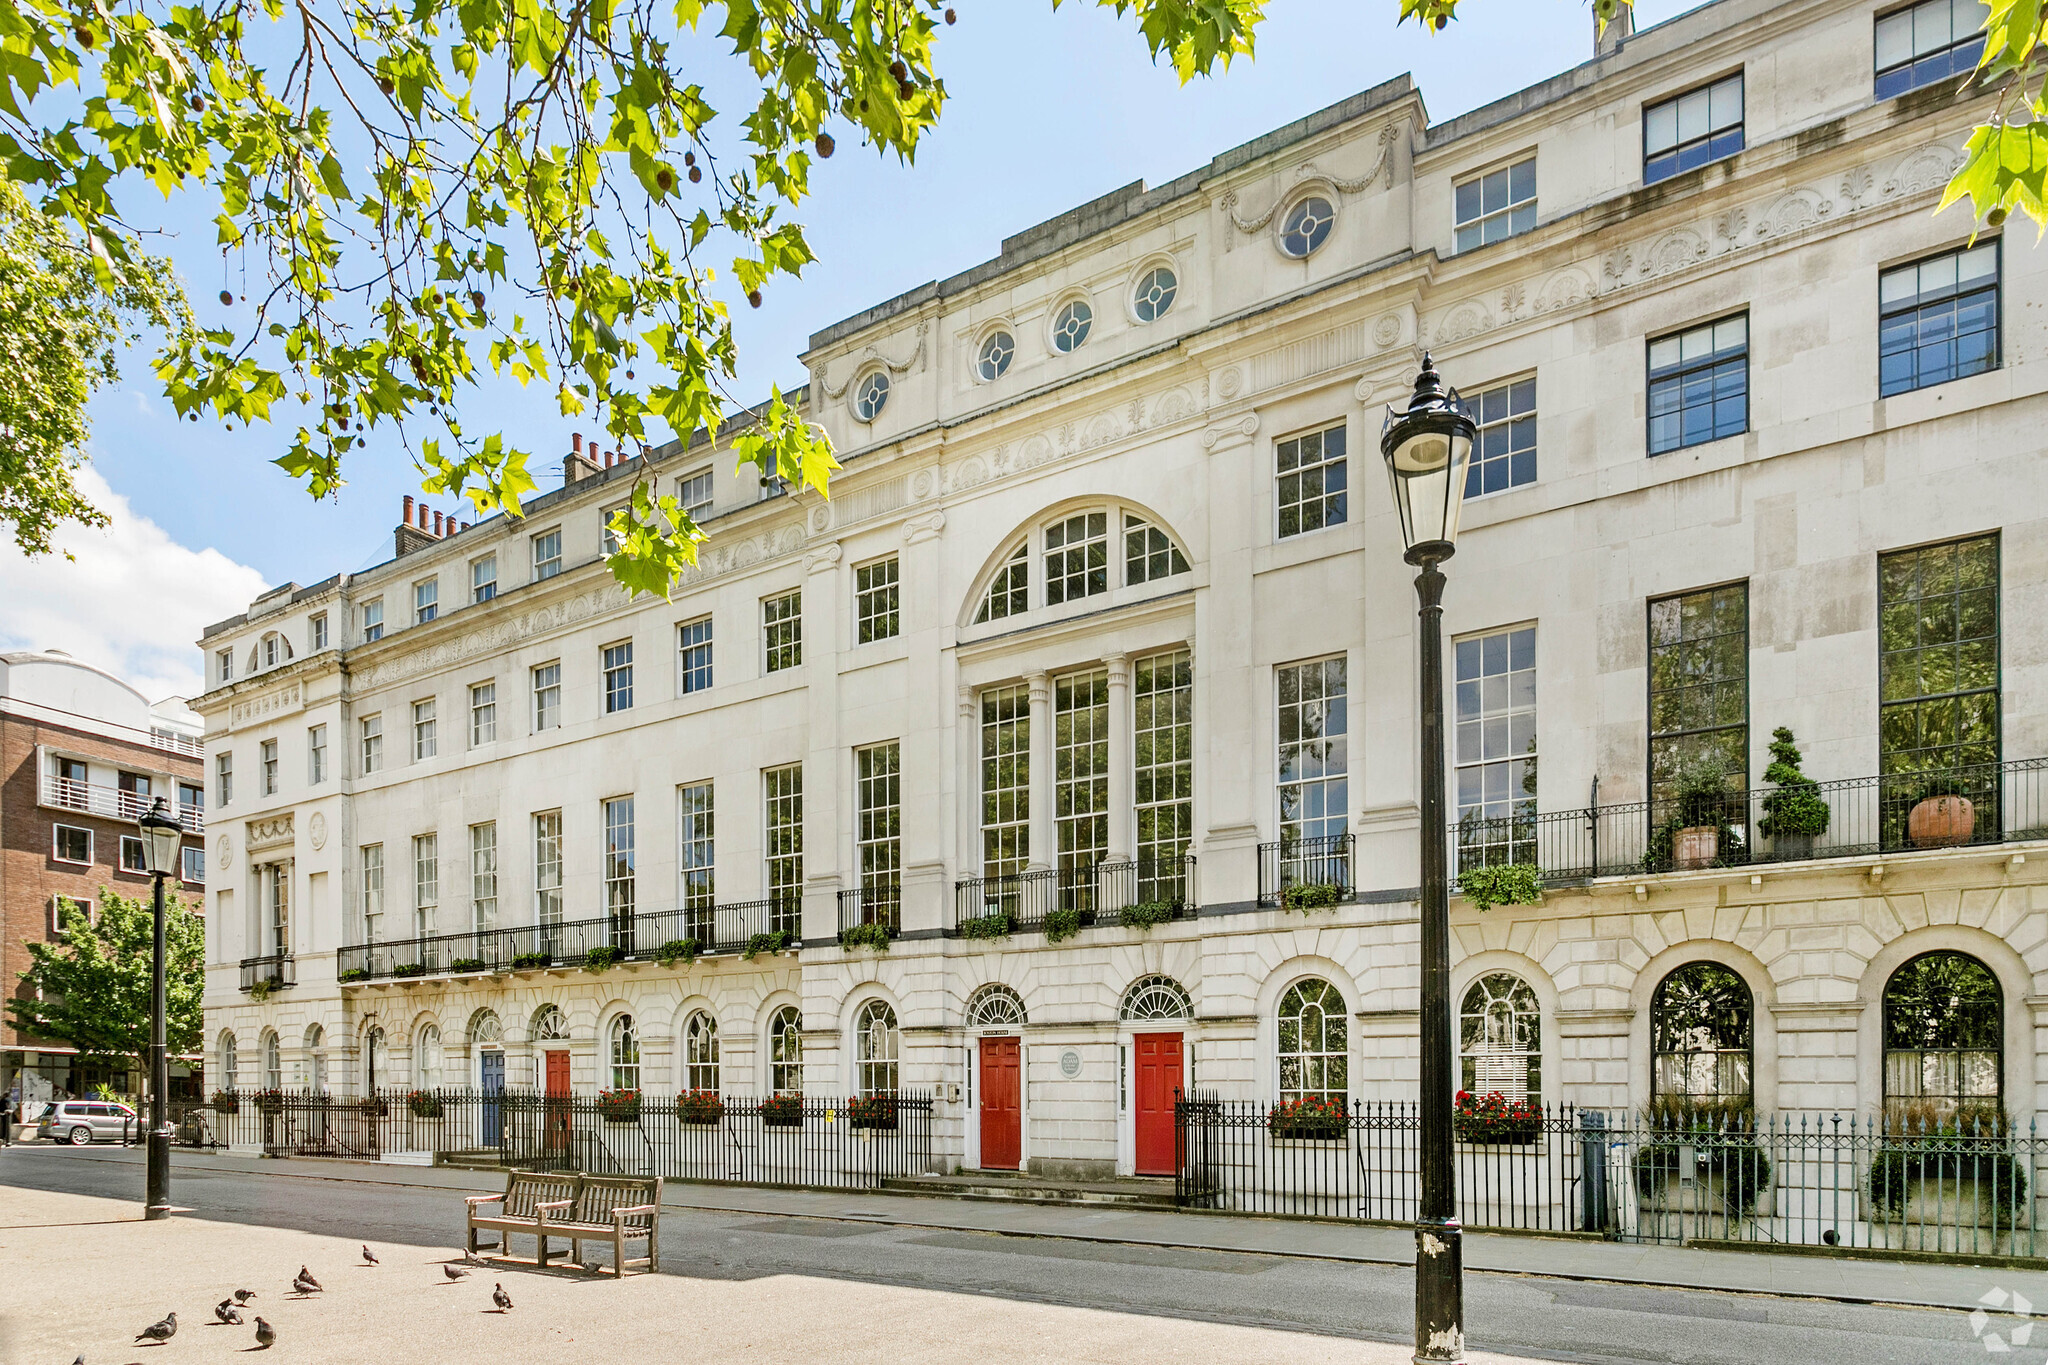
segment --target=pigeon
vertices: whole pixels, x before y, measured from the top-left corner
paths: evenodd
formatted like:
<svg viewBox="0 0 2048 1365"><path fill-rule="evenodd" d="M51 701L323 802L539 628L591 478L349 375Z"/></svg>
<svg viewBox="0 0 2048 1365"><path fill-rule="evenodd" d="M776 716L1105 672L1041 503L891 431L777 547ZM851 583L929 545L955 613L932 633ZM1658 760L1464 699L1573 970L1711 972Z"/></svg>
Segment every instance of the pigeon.
<svg viewBox="0 0 2048 1365"><path fill-rule="evenodd" d="M228 1299L221 1302L215 1309L216 1316L219 1322L228 1325L241 1325L243 1320L232 1300Z"/></svg>
<svg viewBox="0 0 2048 1365"><path fill-rule="evenodd" d="M444 1273L449 1281L458 1281L466 1278L469 1272L458 1268L454 1265L444 1263Z"/></svg>
<svg viewBox="0 0 2048 1365"><path fill-rule="evenodd" d="M500 1311L510 1311L514 1306L511 1298L502 1287L502 1283L494 1284L493 1301Z"/></svg>
<svg viewBox="0 0 2048 1365"><path fill-rule="evenodd" d="M166 1342L175 1335L177 1328L176 1313L172 1311L162 1320L149 1326L136 1336L135 1342L152 1341L160 1343Z"/></svg>
<svg viewBox="0 0 2048 1365"><path fill-rule="evenodd" d="M314 1278L303 1263L297 1277L297 1282L302 1283L316 1292L323 1287Z"/></svg>
<svg viewBox="0 0 2048 1365"><path fill-rule="evenodd" d="M244 1289L236 1289L233 1294L234 1301L240 1306L245 1306L258 1295L255 1291Z"/></svg>
<svg viewBox="0 0 2048 1365"><path fill-rule="evenodd" d="M259 1315L255 1320L255 1337L259 1348L267 1349L273 1345L276 1339L276 1330Z"/></svg>
<svg viewBox="0 0 2048 1365"><path fill-rule="evenodd" d="M362 1246L362 1254L366 1264L374 1266L380 1264L379 1259L367 1245Z"/></svg>
<svg viewBox="0 0 2048 1365"><path fill-rule="evenodd" d="M292 1285L292 1289L301 1296L308 1296L319 1291L320 1287L315 1283L305 1279L295 1279Z"/></svg>

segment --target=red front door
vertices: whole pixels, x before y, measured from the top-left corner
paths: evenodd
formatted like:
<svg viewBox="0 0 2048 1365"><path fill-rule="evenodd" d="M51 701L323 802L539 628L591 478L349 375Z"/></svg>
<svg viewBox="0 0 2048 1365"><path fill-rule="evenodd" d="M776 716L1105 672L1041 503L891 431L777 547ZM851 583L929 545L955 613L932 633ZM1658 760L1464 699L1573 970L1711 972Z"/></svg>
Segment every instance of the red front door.
<svg viewBox="0 0 2048 1365"><path fill-rule="evenodd" d="M570 1053L563 1049L545 1051L544 1092L551 1100L567 1100L570 1095ZM567 1148L570 1119L569 1106L564 1104L549 1104L547 1118L547 1144L551 1149L559 1150Z"/></svg>
<svg viewBox="0 0 2048 1365"><path fill-rule="evenodd" d="M1134 1075L1135 1097L1135 1172L1141 1175L1174 1175L1177 1169L1174 1105L1183 1086L1182 1039L1179 1034L1137 1034L1132 1041L1137 1060Z"/></svg>
<svg viewBox="0 0 2048 1365"><path fill-rule="evenodd" d="M985 1037L980 1040L981 1093L979 1110L981 1166L988 1169L1018 1169L1021 1160L1020 1039L1013 1037Z"/></svg>

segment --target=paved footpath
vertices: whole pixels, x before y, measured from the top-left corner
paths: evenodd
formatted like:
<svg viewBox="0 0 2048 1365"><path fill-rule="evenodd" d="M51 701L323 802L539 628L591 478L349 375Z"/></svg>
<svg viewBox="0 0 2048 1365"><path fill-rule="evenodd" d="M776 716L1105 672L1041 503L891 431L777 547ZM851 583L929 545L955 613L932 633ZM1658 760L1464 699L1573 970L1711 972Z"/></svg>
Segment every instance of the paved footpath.
<svg viewBox="0 0 2048 1365"><path fill-rule="evenodd" d="M664 1186L664 1206L1161 1247L1245 1252L1383 1265L1413 1265L1413 1235L1407 1228L1253 1217L856 1192L831 1192L673 1182ZM1467 1233L1464 1260L1470 1270L1598 1282L1816 1298L1848 1303L1975 1309L1986 1292L2001 1285L2017 1286L2048 1315L2048 1276L2034 1270L1610 1242L1583 1238ZM472 1192L501 1191L504 1177L493 1172L315 1159L277 1159L182 1151L174 1153L174 1167ZM140 1150L97 1146L74 1155L89 1159L140 1164Z"/></svg>
<svg viewBox="0 0 2048 1365"><path fill-rule="evenodd" d="M1407 1266L1380 1264L1361 1228L695 1185L678 1188L662 1219L663 1273L618 1281L573 1270L484 1269L448 1284L440 1267L459 1258L460 1193L496 1186L490 1173L182 1154L173 1176L181 1216L155 1224L136 1220L141 1175L137 1152L36 1146L0 1153L0 1365L227 1358L253 1348L251 1330L210 1326L211 1306L234 1287L254 1288L285 1353L316 1361L367 1359L381 1365L510 1359L634 1365L641 1361L873 1361L883 1365L980 1360L1128 1365L1156 1360L1395 1365L1408 1359L1413 1281ZM1542 1360L1647 1365L1977 1365L1988 1358L1965 1313L1477 1272L1467 1278L1467 1319L1479 1365ZM181 1331L168 1347L130 1345L133 1334L174 1307ZM311 1266L327 1291L303 1300L285 1291L300 1264ZM509 1315L490 1311L490 1284L503 1282L518 1306ZM1999 1282L2032 1294L2009 1272L1978 1271L1977 1292ZM2003 1356L2014 1365L2042 1365L2047 1345ZM367 1240L384 1264L363 1266L357 1248ZM2004 1315L1992 1321L2008 1335L2025 1325Z"/></svg>

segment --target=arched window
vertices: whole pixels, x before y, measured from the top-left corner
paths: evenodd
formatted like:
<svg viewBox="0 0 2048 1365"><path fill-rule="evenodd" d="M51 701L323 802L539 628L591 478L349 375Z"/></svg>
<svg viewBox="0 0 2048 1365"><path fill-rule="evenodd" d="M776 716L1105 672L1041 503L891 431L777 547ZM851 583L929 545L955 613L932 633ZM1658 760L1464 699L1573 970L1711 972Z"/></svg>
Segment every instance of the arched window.
<svg viewBox="0 0 2048 1365"><path fill-rule="evenodd" d="M800 1094L802 1090L802 1046L800 1010L794 1006L783 1006L775 1011L769 1025L770 1080L772 1090L778 1094Z"/></svg>
<svg viewBox="0 0 2048 1365"><path fill-rule="evenodd" d="M308 1061L308 1087L313 1094L326 1094L328 1087L324 1046L324 1028L317 1022L309 1025L305 1031L303 1045Z"/></svg>
<svg viewBox="0 0 2048 1365"><path fill-rule="evenodd" d="M640 1053L634 1019L631 1015L621 1014L612 1021L610 1032L610 1089L636 1091L640 1088Z"/></svg>
<svg viewBox="0 0 2048 1365"><path fill-rule="evenodd" d="M1127 990L1120 1009L1120 1018L1127 1021L1174 1021L1192 1019L1192 1003L1186 990L1173 978L1162 975L1151 975L1138 980Z"/></svg>
<svg viewBox="0 0 2048 1365"><path fill-rule="evenodd" d="M1021 614L1028 609L1028 582L1029 540L1018 544L1005 560L986 588L975 619L979 623Z"/></svg>
<svg viewBox="0 0 2048 1365"><path fill-rule="evenodd" d="M716 1092L720 1090L720 1072L718 1027L716 1019L701 1009L691 1014L685 1026L685 1089Z"/></svg>
<svg viewBox="0 0 2048 1365"><path fill-rule="evenodd" d="M1022 1026L1027 1020L1022 1000L1013 989L997 983L990 983L980 988L969 1000L966 1012L967 1024L969 1028Z"/></svg>
<svg viewBox="0 0 2048 1365"><path fill-rule="evenodd" d="M569 1039L569 1031L565 1016L558 1006L546 1003L535 1012L530 1029L531 1039L536 1042L563 1041Z"/></svg>
<svg viewBox="0 0 2048 1365"><path fill-rule="evenodd" d="M440 1086L443 1060L441 1031L436 1024L428 1024L421 1029L416 1042L414 1066L416 1088L431 1089Z"/></svg>
<svg viewBox="0 0 2048 1365"><path fill-rule="evenodd" d="M467 1030L469 1040L472 1045L495 1045L502 1041L503 1031L501 1021L495 1012L487 1008L476 1010L471 1016Z"/></svg>
<svg viewBox="0 0 2048 1365"><path fill-rule="evenodd" d="M382 1028L372 1027L366 1035L364 1052L365 1064L365 1095L375 1095L378 1088L387 1082L385 1059L385 1038Z"/></svg>
<svg viewBox="0 0 2048 1365"><path fill-rule="evenodd" d="M1461 1088L1476 1095L1498 1092L1509 1100L1540 1101L1540 1012L1535 993L1525 981L1511 973L1490 973L1476 980L1465 993L1460 1016Z"/></svg>
<svg viewBox="0 0 2048 1365"><path fill-rule="evenodd" d="M1347 1012L1341 995L1328 982L1312 978L1295 983L1282 997L1278 1011L1277 1052L1280 1098L1284 1101L1314 1097L1344 1103L1348 1097L1348 1041Z"/></svg>
<svg viewBox="0 0 2048 1365"><path fill-rule="evenodd" d="M1746 1107L1753 1095L1753 1000L1748 986L1732 969L1704 961L1684 964L1661 980L1652 998L1653 1099L1683 1104L1697 1101Z"/></svg>
<svg viewBox="0 0 2048 1365"><path fill-rule="evenodd" d="M856 1026L857 1089L863 1094L894 1093L898 1088L898 1055L899 1037L896 1017L892 1007L884 1000L869 1001L860 1011Z"/></svg>
<svg viewBox="0 0 2048 1365"><path fill-rule="evenodd" d="M220 1088L232 1091L238 1087L238 1063L237 1042L233 1032L224 1031L220 1034L218 1046L220 1075Z"/></svg>
<svg viewBox="0 0 2048 1365"><path fill-rule="evenodd" d="M261 1043L262 1053L263 1085L267 1089L280 1091L283 1087L283 1077L280 1040L273 1030L265 1033Z"/></svg>
<svg viewBox="0 0 2048 1365"><path fill-rule="evenodd" d="M1932 1127L1956 1119L1968 1126L2000 1124L2004 1117L2002 1089L2003 1027L2002 992L1993 973L1977 959L1956 951L1936 951L1912 958L1891 975L1883 995L1884 1062L1883 1085L1887 1118L1910 1128Z"/></svg>

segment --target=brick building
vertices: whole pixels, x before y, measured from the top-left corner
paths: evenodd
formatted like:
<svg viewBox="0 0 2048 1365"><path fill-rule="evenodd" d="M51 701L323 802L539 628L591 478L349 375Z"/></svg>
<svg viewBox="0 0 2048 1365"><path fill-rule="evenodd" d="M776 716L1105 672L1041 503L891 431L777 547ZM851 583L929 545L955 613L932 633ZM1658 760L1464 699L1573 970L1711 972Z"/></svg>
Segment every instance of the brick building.
<svg viewBox="0 0 2048 1365"><path fill-rule="evenodd" d="M204 800L198 720L178 697L153 704L119 678L56 651L0 653L0 979L11 997L31 962L26 944L54 939L62 901L75 900L94 906L102 886L132 897L150 893L135 821L159 795L173 800L192 839L184 849L181 881L169 890L203 904L204 862ZM24 1035L7 1018L0 1018L0 1093L21 1089L26 1100L86 1091L103 1081L126 1093L137 1093L136 1078L126 1069L80 1060L69 1046ZM173 1063L173 1090L197 1090L198 1062Z"/></svg>

